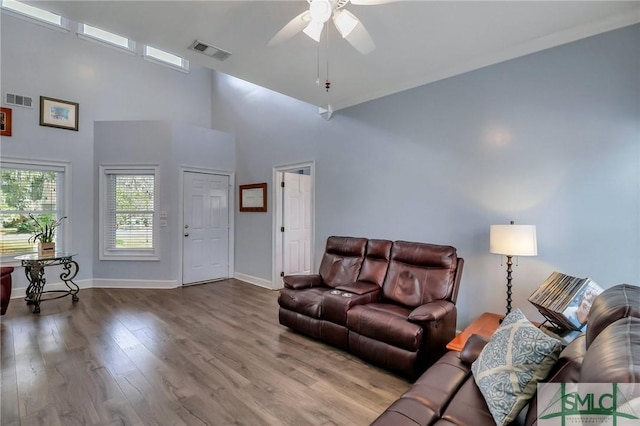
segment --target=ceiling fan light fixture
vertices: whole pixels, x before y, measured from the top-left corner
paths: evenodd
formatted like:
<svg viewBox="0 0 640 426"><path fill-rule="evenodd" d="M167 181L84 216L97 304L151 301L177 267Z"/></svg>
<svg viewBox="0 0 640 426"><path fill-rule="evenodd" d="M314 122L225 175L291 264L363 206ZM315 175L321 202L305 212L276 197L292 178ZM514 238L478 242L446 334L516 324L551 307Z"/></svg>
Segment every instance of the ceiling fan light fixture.
<svg viewBox="0 0 640 426"><path fill-rule="evenodd" d="M305 34L317 42L319 43L322 32L324 26L324 22L320 22L318 21L312 20L303 31Z"/></svg>
<svg viewBox="0 0 640 426"><path fill-rule="evenodd" d="M355 28L358 25L359 21L354 15L347 10L339 10L334 13L333 22L343 38L346 38Z"/></svg>
<svg viewBox="0 0 640 426"><path fill-rule="evenodd" d="M330 0L311 0L309 10L311 15L312 21L316 21L322 23L326 23L331 16L333 10L333 6Z"/></svg>

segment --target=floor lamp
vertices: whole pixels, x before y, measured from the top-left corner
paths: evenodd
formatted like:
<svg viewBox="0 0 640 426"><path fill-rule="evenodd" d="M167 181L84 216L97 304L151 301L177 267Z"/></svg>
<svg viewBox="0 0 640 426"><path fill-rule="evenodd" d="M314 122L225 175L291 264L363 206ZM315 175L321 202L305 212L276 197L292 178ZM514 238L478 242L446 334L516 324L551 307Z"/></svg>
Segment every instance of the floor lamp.
<svg viewBox="0 0 640 426"><path fill-rule="evenodd" d="M515 225L513 220L507 225L490 225L490 252L496 254L505 255L507 258L507 307L506 316L511 312L512 278L512 260L513 256L537 256L536 225Z"/></svg>

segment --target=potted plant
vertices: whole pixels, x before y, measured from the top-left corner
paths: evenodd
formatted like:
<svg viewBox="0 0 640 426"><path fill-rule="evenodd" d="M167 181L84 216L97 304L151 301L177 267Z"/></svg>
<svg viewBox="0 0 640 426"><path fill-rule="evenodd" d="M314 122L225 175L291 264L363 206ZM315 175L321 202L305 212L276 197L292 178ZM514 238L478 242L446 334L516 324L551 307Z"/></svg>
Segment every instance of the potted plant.
<svg viewBox="0 0 640 426"><path fill-rule="evenodd" d="M58 220L52 219L43 219L42 216L39 220L31 214L28 214L34 223L34 233L28 240L30 243L38 241L38 254L41 256L55 256L55 234L56 230L62 223L66 216L62 217Z"/></svg>

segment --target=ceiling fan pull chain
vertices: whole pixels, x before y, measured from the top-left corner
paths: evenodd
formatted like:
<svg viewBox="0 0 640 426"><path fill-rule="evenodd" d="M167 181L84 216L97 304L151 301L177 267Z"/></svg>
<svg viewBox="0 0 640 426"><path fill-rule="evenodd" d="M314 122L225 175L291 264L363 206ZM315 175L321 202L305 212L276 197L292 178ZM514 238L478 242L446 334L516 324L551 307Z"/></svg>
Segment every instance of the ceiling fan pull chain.
<svg viewBox="0 0 640 426"><path fill-rule="evenodd" d="M325 88L327 93L329 92L331 84L329 78L329 28L327 25L326 32L326 75Z"/></svg>
<svg viewBox="0 0 640 426"><path fill-rule="evenodd" d="M318 44L317 47L317 76L316 83L319 87L320 85L320 44Z"/></svg>

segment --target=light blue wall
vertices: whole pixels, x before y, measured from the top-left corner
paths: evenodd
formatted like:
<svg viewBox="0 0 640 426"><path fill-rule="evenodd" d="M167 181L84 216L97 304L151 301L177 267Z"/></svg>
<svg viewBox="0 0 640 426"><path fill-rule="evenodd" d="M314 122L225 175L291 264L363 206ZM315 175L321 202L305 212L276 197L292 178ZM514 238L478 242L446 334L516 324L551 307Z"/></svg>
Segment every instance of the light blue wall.
<svg viewBox="0 0 640 426"><path fill-rule="evenodd" d="M182 123L166 121L110 121L94 123L95 130L94 151L94 182L95 194L99 194L99 165L127 164L148 165L158 165L157 187L158 191L158 210L167 212L167 226L159 228L157 245L159 261L127 261L99 260L99 230L96 226L93 232L95 257L94 255L93 277L102 280L105 285L119 285L107 280L173 281L177 284L181 284L180 253L178 241L181 237L181 224L179 218L182 207L180 196L180 167L185 166L225 172L233 172L235 165L235 144L232 136L226 133ZM95 223L98 223L100 205L96 196L94 208Z"/></svg>
<svg viewBox="0 0 640 426"><path fill-rule="evenodd" d="M221 169L217 162L236 162L237 184L271 181L272 167L315 160L317 176L316 266L328 235L339 234L453 244L467 261L459 303L461 325L482 311L504 311L504 268L499 257L488 253L488 225L513 221L538 225L539 257L521 259L514 273L514 305L532 312L525 298L554 270L592 278L605 287L621 282L640 283L640 26L626 28L479 70L337 112L328 123L319 117L315 107L221 74L199 69L183 74L101 46L2 14L1 29L1 90L32 96L49 96L80 102L80 132L38 127L38 109L13 108L13 136L0 141L1 156L66 161L72 163L72 249L81 253L81 278L117 276L117 272L94 265L96 213L93 121L132 120L175 120L192 124L193 136L211 126L236 136L235 155L229 151L208 161L193 145L185 150L197 165ZM267 213L236 213L236 272L267 280L271 279L272 209ZM170 155L172 166L184 161L174 143ZM163 264L156 272L177 276L179 272ZM22 274L16 274L16 287L24 287ZM146 138L142 147L155 143ZM175 124L171 136L177 140Z"/></svg>
<svg viewBox="0 0 640 426"><path fill-rule="evenodd" d="M636 25L481 69L337 112L328 123L319 117L314 107L218 73L214 76L213 126L234 132L237 139L237 184L270 181L273 166L316 160L316 268L328 235L346 235L452 244L467 261L459 298L460 326L484 311L504 312L506 269L499 256L488 253L489 225L509 222L537 225L539 256L520 259L514 273L514 305L534 317L538 314L526 299L554 269L576 276L589 276L605 288L623 282L640 284L640 25ZM271 281L272 210L263 214L236 213L236 271Z"/></svg>
<svg viewBox="0 0 640 426"><path fill-rule="evenodd" d="M94 241L97 223L96 196L97 181L94 181L94 121L123 120L174 120L188 124L173 125L188 127L184 135L197 137L201 132L198 128L208 128L211 124L211 70L196 67L186 74L164 67L101 45L79 39L75 34L57 31L1 13L1 62L0 79L2 95L6 92L32 96L35 102L33 110L13 106L13 136L0 139L0 155L4 158L15 157L40 160L55 160L69 162L72 167L71 209L68 213L71 238L67 249L79 253L80 270L78 279L90 281L94 276L94 260L97 256ZM79 132L39 126L39 99L40 95L79 102ZM198 165L206 164L209 151L196 154L198 148L187 143L188 156ZM156 266L158 270L149 278L176 276L177 272L168 266ZM147 150L154 152L156 139L142 136L137 142ZM26 288L26 280L23 273L14 273L14 289ZM181 151L180 147L169 147L166 158L173 162L172 151ZM223 155L234 163L234 148ZM131 161L118 150L115 155L123 162ZM98 267L98 277L104 277L110 274ZM100 146L99 151L108 152L115 147ZM119 277L117 268L112 268L114 277Z"/></svg>

